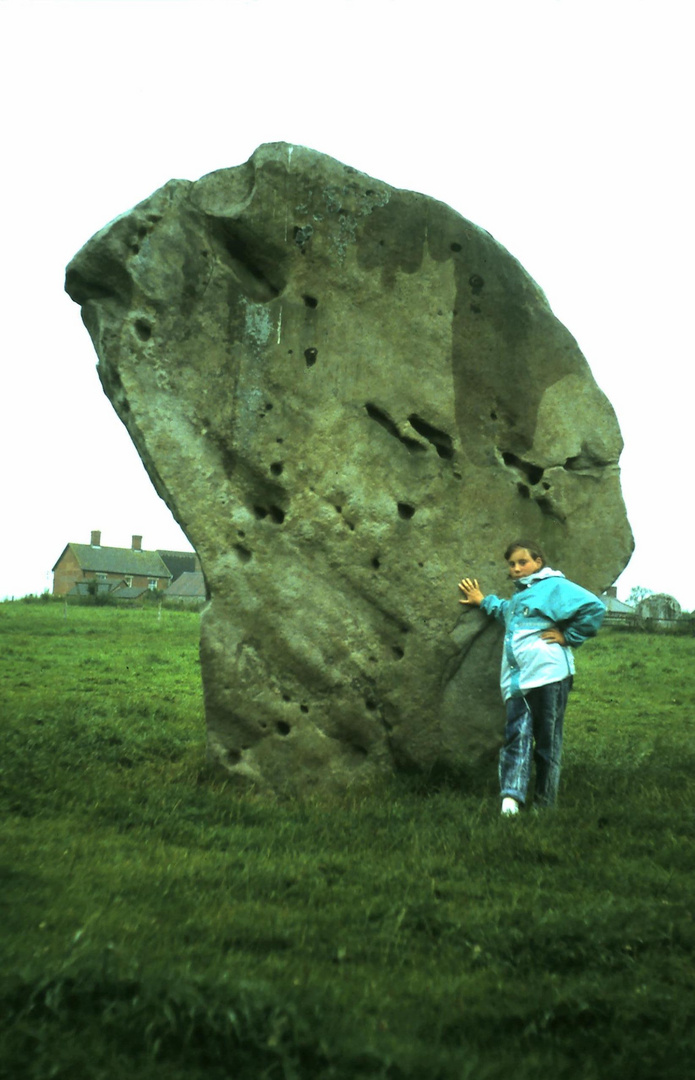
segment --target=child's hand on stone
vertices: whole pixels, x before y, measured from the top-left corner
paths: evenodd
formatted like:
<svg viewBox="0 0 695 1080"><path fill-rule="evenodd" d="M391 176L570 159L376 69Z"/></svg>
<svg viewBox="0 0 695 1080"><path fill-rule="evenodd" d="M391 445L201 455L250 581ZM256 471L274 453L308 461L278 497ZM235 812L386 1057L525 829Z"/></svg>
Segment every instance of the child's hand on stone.
<svg viewBox="0 0 695 1080"><path fill-rule="evenodd" d="M480 589L476 579L462 579L458 586L464 595L460 600L461 604L479 606L484 598L484 595Z"/></svg>

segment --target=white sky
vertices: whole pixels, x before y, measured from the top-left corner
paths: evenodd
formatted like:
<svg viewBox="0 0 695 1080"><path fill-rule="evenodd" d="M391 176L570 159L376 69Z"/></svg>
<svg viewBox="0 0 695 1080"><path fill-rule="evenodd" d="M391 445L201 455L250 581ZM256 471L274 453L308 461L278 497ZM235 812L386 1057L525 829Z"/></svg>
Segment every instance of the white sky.
<svg viewBox="0 0 695 1080"><path fill-rule="evenodd" d="M695 513L692 508L694 167L692 153L694 76L691 4L686 0L171 0L0 0L0 69L4 256L0 279L2 526L0 533L0 598L51 588L50 570L68 541L88 542L91 529L102 529L102 543L128 547L132 533L142 534L144 548L190 546L151 485L95 374L96 357L76 305L63 292L64 266L94 232L175 176L188 179L244 162L260 143L279 140L313 147L395 186L417 190L444 201L492 234L517 257L545 291L553 310L573 333L618 415L626 445L622 461L623 490L638 549L618 584L621 598L636 584L673 594L687 611L695 608L695 580L686 561Z"/></svg>

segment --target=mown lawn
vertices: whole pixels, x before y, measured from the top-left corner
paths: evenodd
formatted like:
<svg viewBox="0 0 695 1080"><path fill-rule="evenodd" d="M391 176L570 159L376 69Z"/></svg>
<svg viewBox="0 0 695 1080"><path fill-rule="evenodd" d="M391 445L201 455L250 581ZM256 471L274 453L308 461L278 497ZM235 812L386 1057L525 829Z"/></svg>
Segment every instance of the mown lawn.
<svg viewBox="0 0 695 1080"><path fill-rule="evenodd" d="M481 775L474 791L403 777L368 795L289 802L236 794L206 771L195 614L173 611L78 608L16 602L0 605L0 685L2 692L0 903L0 1076L16 1080L216 1077L434 1080L621 1077L684 1080L695 1056L693 887L695 779L693 638L605 631L578 653L579 673L569 707L561 806L552 814L500 820L494 769Z"/></svg>

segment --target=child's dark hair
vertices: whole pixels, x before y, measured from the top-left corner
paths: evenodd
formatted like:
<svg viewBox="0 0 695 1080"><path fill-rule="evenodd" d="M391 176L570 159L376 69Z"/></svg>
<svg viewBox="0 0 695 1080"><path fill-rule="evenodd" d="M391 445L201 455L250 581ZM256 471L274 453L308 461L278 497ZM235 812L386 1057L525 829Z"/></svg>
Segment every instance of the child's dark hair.
<svg viewBox="0 0 695 1080"><path fill-rule="evenodd" d="M504 559L508 560L516 549L526 549L534 560L540 558L544 567L547 563L547 559L541 547L534 541L527 539L518 539L508 545L504 553Z"/></svg>

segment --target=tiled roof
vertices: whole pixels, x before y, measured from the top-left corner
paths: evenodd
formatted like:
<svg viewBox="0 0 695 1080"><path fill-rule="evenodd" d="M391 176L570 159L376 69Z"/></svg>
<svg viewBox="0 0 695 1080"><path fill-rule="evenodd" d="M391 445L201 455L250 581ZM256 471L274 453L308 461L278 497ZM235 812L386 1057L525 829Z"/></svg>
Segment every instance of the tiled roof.
<svg viewBox="0 0 695 1080"><path fill-rule="evenodd" d="M192 572L198 569L196 552L192 551L189 552L158 549L158 553L171 573L173 579L176 580L182 574L186 572Z"/></svg>
<svg viewBox="0 0 695 1080"><path fill-rule="evenodd" d="M206 591L204 577L201 571L185 572L168 588L165 595L169 597L187 597L205 599L206 595Z"/></svg>
<svg viewBox="0 0 695 1080"><path fill-rule="evenodd" d="M154 578L171 578L171 574L158 552L102 546L98 547L86 544L69 543L68 548L75 556L81 569L98 573L108 573L126 576L142 575Z"/></svg>

